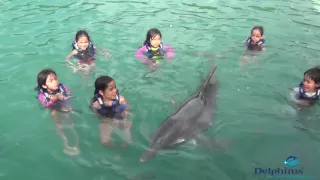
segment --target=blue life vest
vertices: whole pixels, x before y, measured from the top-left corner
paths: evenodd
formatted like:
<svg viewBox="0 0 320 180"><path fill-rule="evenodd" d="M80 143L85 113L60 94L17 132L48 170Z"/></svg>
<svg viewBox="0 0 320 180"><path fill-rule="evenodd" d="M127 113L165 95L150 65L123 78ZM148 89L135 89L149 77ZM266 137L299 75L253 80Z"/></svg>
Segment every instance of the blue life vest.
<svg viewBox="0 0 320 180"><path fill-rule="evenodd" d="M161 42L159 48L155 51L153 51L150 45L146 43L145 45L147 50L147 52L145 52L145 55L150 59L155 58L159 58L165 55L166 52L164 48L163 49L163 45Z"/></svg>
<svg viewBox="0 0 320 180"><path fill-rule="evenodd" d="M95 98L98 102L101 107L101 108L97 110L98 113L103 116L112 119L116 119L121 120L123 119L123 115L122 114L126 108L127 107L123 104L120 104L120 96L118 90L117 92L116 99L113 101L111 106L107 105L103 102L102 97L98 94L100 93L95 92Z"/></svg>
<svg viewBox="0 0 320 180"><path fill-rule="evenodd" d="M255 44L260 46L261 45L265 43L265 40L263 38L261 39L256 43ZM247 45L251 44L252 40L252 39L253 38L249 37L246 42Z"/></svg>
<svg viewBox="0 0 320 180"><path fill-rule="evenodd" d="M63 85L63 84L60 83L58 89L52 93L49 94L46 89L42 88L39 89L38 94L43 93L47 99L48 100L50 100L50 94L54 95L58 93L60 93L64 95L62 96L69 97L72 95L70 94L68 94L68 93L65 89Z"/></svg>
<svg viewBox="0 0 320 180"><path fill-rule="evenodd" d="M303 87L303 82L301 82L299 86L299 99L315 100L318 100L320 97L320 89L316 90L318 91L316 92L311 96L308 96L304 90Z"/></svg>
<svg viewBox="0 0 320 180"><path fill-rule="evenodd" d="M75 41L72 42L72 47L77 50L78 53L74 55L74 57L80 60L87 60L94 57L96 54L96 52L93 44L90 40L88 48L85 50L81 50L77 45Z"/></svg>
<svg viewBox="0 0 320 180"><path fill-rule="evenodd" d="M63 101L58 101L56 102L49 108L54 109L65 112L69 110L65 110L67 109L71 109L69 107L70 104L68 100L72 95L64 88L63 84L59 84L59 86L57 90L52 93L49 94L46 89L42 88L39 89L38 94L43 93L46 98L46 101L50 101L50 95L54 95L60 93L65 97L65 100Z"/></svg>

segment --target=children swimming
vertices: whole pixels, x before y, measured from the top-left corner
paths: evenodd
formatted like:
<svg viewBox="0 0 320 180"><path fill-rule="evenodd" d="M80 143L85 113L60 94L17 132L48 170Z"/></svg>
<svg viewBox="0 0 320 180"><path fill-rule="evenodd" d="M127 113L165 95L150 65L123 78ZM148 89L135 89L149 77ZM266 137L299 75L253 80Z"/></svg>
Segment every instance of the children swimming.
<svg viewBox="0 0 320 180"><path fill-rule="evenodd" d="M101 76L96 79L95 83L95 87L94 96L91 103L91 108L97 115L100 120L100 138L101 144L107 146L111 146L111 134L114 128L119 128L123 129L127 138L127 141L131 142L131 134L130 130L132 125L132 122L126 119L129 112L129 106L123 96L120 96L119 91L117 90L115 81L111 77L107 76ZM123 147L126 145L124 142Z"/></svg>
<svg viewBox="0 0 320 180"><path fill-rule="evenodd" d="M264 49L264 45L265 41L263 37L264 31L262 26L254 26L251 31L251 35L245 42L247 49L253 51L262 51Z"/></svg>
<svg viewBox="0 0 320 180"><path fill-rule="evenodd" d="M73 148L68 145L68 140L64 133L64 126L62 122L61 117L66 117L71 123L73 126L73 123L69 116L68 112L71 112L72 110L70 99L72 95L68 87L60 83L55 72L51 69L45 69L38 73L37 80L37 86L35 89L38 93L38 99L43 106L50 109L52 118L54 120L57 130L58 135L62 137L64 147L63 152L70 155L78 155L80 152L78 148L78 137L74 129L72 129L75 134L76 138L76 144Z"/></svg>
<svg viewBox="0 0 320 180"><path fill-rule="evenodd" d="M150 66L154 66L160 63L160 60L164 58L165 54L168 61L174 57L174 49L171 47L167 45L162 44L162 36L161 32L157 29L153 28L154 29L150 29L147 33L146 38L142 46L136 51L135 56L139 59L145 64Z"/></svg>
<svg viewBox="0 0 320 180"><path fill-rule="evenodd" d="M73 67L74 72L75 72L79 70L89 71L95 67L95 63L94 62L96 58L96 48L91 40L89 35L86 31L82 30L81 30L76 33L75 39L72 43L72 50L70 54L66 57L66 61ZM76 58L78 65L73 64L70 60L73 55ZM106 56L110 56L110 55L106 50L102 51L104 52Z"/></svg>
<svg viewBox="0 0 320 180"><path fill-rule="evenodd" d="M311 105L318 101L320 97L320 67L313 67L304 72L303 82L302 80L299 85L299 86L293 89L292 95L294 99L295 102L300 105Z"/></svg>

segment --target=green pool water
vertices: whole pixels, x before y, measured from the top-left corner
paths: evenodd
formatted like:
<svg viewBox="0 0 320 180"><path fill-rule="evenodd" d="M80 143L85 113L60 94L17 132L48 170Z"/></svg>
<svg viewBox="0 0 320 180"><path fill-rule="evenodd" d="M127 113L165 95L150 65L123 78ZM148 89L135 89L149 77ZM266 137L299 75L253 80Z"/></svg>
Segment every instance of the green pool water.
<svg viewBox="0 0 320 180"><path fill-rule="evenodd" d="M9 180L31 179L36 180L98 180L153 179L174 180L178 179L191 180L253 180L268 179L267 175L255 174L256 168L291 169L283 164L288 156L297 156L301 163L293 169L303 169L301 176L312 176L319 179L320 140L318 104L298 114L289 104L287 100L291 88L299 83L305 70L319 64L320 36L320 1L259 1L241 0L220 1L216 0L200 1L155 1L151 0L131 1L19 1L10 1L2 0L0 7L0 40L0 85L1 91L0 100L0 179ZM230 145L210 149L200 145L187 144L168 152L162 152L158 156L143 164L139 162L139 158L146 149L151 135L162 121L187 97L196 90L201 80L207 73L212 61L206 57L196 56L198 52L223 55L215 57L216 75L221 84L217 100L217 115L212 127L203 134L209 139L221 142L234 142ZM115 79L120 91L132 106L132 125L133 144L124 149L120 147L122 134L120 130L114 133L115 150L111 150L100 145L99 136L99 123L88 107L93 94L94 80L101 75L110 75ZM61 82L68 85L74 94L73 107L83 113L72 115L80 141L81 154L77 156L69 156L63 153L61 140L56 134L53 122L48 111L42 108L35 97L36 76L43 68L51 68L56 71ZM86 78L66 67L64 63L65 56L71 51L71 44L78 29L87 30L96 46L107 48L112 55L112 59L99 55L96 62L97 66L95 72ZM153 73L144 75L149 70L134 57L135 50L143 43L147 30L155 26L162 32L163 42L175 48L175 58ZM240 66L241 59L244 55L244 49L241 43L249 36L251 28L256 25L262 25L264 29L267 49L248 64ZM177 101L177 105L172 105L171 100Z"/></svg>

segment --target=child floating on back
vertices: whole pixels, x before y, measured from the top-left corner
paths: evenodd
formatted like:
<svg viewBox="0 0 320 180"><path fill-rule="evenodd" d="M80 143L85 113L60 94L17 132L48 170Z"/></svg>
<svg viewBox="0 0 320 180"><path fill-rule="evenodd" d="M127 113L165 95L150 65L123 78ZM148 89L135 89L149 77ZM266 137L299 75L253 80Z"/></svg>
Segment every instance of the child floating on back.
<svg viewBox="0 0 320 180"><path fill-rule="evenodd" d="M136 51L135 56L139 59L145 64L151 66L153 66L159 64L161 59L163 59L166 55L166 59L169 60L173 58L174 56L174 49L171 47L167 45L162 44L162 36L161 32L157 29L153 28L155 29L150 29L147 33L146 38L142 46Z"/></svg>
<svg viewBox="0 0 320 180"><path fill-rule="evenodd" d="M76 139L76 144L73 148L68 145L68 140L64 133L64 126L60 117L60 116L65 115L66 117L71 123L73 126L73 123L69 116L68 112L71 112L72 110L70 99L72 95L68 87L60 83L55 72L50 69L45 69L38 73L37 80L37 86L35 89L38 93L38 97L39 101L45 108L49 108L51 111L51 116L55 123L57 130L58 135L62 137L64 147L63 151L67 154L72 155L78 155L80 152L78 148L78 137L74 129L72 133L75 133Z"/></svg>
<svg viewBox="0 0 320 180"><path fill-rule="evenodd" d="M304 72L304 76L298 87L294 88L293 93L294 94L292 94L295 101L297 103L301 105L311 105L318 101L320 97L320 67L313 67Z"/></svg>

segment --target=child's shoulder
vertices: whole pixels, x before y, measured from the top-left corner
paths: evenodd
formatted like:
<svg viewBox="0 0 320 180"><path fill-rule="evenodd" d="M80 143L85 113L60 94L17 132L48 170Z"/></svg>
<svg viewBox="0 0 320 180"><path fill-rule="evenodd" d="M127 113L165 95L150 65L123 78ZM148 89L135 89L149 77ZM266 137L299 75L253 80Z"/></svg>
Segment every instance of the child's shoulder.
<svg viewBox="0 0 320 180"><path fill-rule="evenodd" d="M92 101L91 106L92 108L96 109L100 109L101 107L98 101L97 100L93 100L95 101Z"/></svg>
<svg viewBox="0 0 320 180"><path fill-rule="evenodd" d="M144 44L142 45L137 49L140 50L147 50L147 45Z"/></svg>
<svg viewBox="0 0 320 180"><path fill-rule="evenodd" d="M124 96L120 95L119 100L119 101L121 104L125 104L126 102L126 100Z"/></svg>
<svg viewBox="0 0 320 180"><path fill-rule="evenodd" d="M78 52L78 50L74 49L73 49L70 54L73 55L77 54Z"/></svg>

